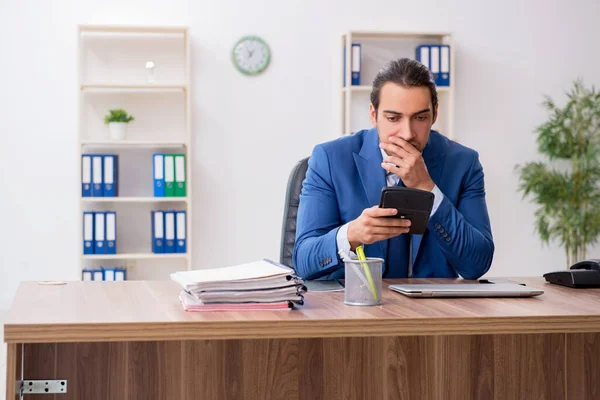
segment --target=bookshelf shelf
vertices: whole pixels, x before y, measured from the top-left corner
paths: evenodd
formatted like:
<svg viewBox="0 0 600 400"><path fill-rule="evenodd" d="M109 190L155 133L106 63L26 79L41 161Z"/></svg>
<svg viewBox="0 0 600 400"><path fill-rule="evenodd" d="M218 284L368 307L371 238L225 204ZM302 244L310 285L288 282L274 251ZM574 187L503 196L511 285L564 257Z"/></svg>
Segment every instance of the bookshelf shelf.
<svg viewBox="0 0 600 400"><path fill-rule="evenodd" d="M91 203L89 204L98 203L188 203L188 197L166 197L162 198L158 197L84 197L80 199L84 203Z"/></svg>
<svg viewBox="0 0 600 400"><path fill-rule="evenodd" d="M107 92L154 92L158 93L163 92L179 92L187 90L188 86L186 85L173 85L139 84L130 84L94 83L92 84L82 84L80 87L82 91Z"/></svg>
<svg viewBox="0 0 600 400"><path fill-rule="evenodd" d="M83 255L82 258L84 260L133 260L168 259L183 259L188 260L188 254L180 253L164 253L160 254L150 253L125 253L123 254L116 254L108 255L110 254L100 255L102 254L94 255Z"/></svg>
<svg viewBox="0 0 600 400"><path fill-rule="evenodd" d="M172 147L176 148L183 147L187 147L189 143L185 142L164 140L83 140L79 143L83 146L100 147Z"/></svg>
<svg viewBox="0 0 600 400"><path fill-rule="evenodd" d="M178 35L182 35L187 32L187 28L175 26L147 26L125 25L79 25L79 31L83 34L95 33L93 34L101 33L115 35L125 35L129 36L134 35L164 35L169 36L174 34Z"/></svg>
<svg viewBox="0 0 600 400"><path fill-rule="evenodd" d="M80 25L77 32L78 83L77 87L79 124L78 133L79 206L78 215L81 227L77 249L80 257L79 275L83 269L115 267L135 268L135 279L168 279L169 273L184 269L191 269L193 252L192 197L193 192L190 75L190 40L188 27ZM165 253L127 252L128 249L147 249L152 236L152 222L151 211L186 211L179 221L185 221L186 253ZM115 155L118 193L116 197L82 197L83 154ZM83 213L85 212L116 212L116 249L122 254L83 254ZM185 197L154 197L153 153L185 155L185 175ZM110 109L122 108L136 119L128 125L125 137L120 140L112 137L103 119ZM183 226L183 222L177 222L177 227Z"/></svg>
<svg viewBox="0 0 600 400"><path fill-rule="evenodd" d="M414 59L417 46L421 44L445 44L450 46L450 86L437 86L439 107L437 121L431 128L454 140L454 94L453 85L455 84L453 35L448 32L413 32L409 31L401 32L373 31L348 31L341 36L340 61L340 70L346 76L346 81L341 83L340 130L339 135L347 135L360 130L372 127L369 114L370 100L368 96L372 89L370 84L384 63L399 58L406 57ZM360 85L351 85L352 51L346 52L345 60L342 56L345 48L350 48L353 43L361 43L361 68Z"/></svg>

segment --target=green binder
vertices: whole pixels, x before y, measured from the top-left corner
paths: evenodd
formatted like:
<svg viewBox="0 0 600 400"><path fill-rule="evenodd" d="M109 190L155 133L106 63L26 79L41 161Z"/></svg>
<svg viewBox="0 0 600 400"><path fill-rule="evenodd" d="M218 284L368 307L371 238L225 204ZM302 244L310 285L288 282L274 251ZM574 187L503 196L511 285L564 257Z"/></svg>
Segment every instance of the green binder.
<svg viewBox="0 0 600 400"><path fill-rule="evenodd" d="M186 197L186 162L184 154L174 154L175 162L175 197Z"/></svg>
<svg viewBox="0 0 600 400"><path fill-rule="evenodd" d="M164 158L164 168L165 190L165 197L175 197L175 174L174 159L174 155L170 155L166 154Z"/></svg>

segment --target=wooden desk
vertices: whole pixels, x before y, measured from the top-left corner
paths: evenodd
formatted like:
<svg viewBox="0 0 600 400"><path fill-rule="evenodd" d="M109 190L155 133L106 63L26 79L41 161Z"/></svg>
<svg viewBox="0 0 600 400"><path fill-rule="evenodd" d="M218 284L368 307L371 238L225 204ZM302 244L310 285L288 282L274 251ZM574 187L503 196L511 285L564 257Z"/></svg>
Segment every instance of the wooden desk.
<svg viewBox="0 0 600 400"><path fill-rule="evenodd" d="M185 313L177 299L179 288L174 282L75 282L60 286L44 286L33 282L21 283L6 321L4 336L8 344L7 399L15 399L15 381L20 378L22 360L25 380L67 379L67 394L26 398L87 399L347 399L600 399L600 289L576 290L547 284L541 279L515 279L546 291L538 298L508 299L411 299L384 288L384 305L379 307L344 306L343 292L307 293L305 306L293 311L261 312ZM419 280L434 283L442 280Z"/></svg>

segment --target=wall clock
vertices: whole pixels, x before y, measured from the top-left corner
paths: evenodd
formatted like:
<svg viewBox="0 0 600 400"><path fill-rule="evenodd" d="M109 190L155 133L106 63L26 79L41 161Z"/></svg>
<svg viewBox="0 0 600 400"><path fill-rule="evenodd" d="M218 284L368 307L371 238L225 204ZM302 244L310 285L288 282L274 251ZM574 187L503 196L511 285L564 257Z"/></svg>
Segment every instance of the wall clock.
<svg viewBox="0 0 600 400"><path fill-rule="evenodd" d="M234 45L232 52L232 59L235 66L241 73L248 75L258 75L266 69L270 62L271 54L270 49L264 40L256 36L244 36Z"/></svg>

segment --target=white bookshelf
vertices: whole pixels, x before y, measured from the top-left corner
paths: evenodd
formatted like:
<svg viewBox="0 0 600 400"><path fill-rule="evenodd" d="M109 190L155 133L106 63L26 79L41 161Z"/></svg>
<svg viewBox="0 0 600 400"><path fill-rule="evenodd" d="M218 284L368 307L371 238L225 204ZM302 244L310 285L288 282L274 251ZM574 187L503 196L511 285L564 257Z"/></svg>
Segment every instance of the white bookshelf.
<svg viewBox="0 0 600 400"><path fill-rule="evenodd" d="M372 127L369 115L370 95L372 87L372 81L381 67L391 60L406 57L415 59L415 50L418 45L425 44L445 44L450 45L450 86L437 86L439 109L438 118L432 129L454 140L454 88L455 83L454 64L455 60L452 34L445 32L407 32L363 31L348 31L341 36L340 71L344 70L344 48L350 49L352 43L360 43L362 52L361 59L361 78L360 85L351 85L351 51L346 52L345 59L345 83L340 79L341 96L340 119L340 135L347 135L354 132Z"/></svg>
<svg viewBox="0 0 600 400"><path fill-rule="evenodd" d="M177 203L179 202L188 203L188 197L167 197L163 198L151 197L124 197L121 196L117 197L85 197L81 199L82 202L90 204L95 203Z"/></svg>
<svg viewBox="0 0 600 400"><path fill-rule="evenodd" d="M84 255L83 258L85 260L134 260L157 259L179 259L188 260L188 254L164 254L142 253L123 253L125 254L101 255Z"/></svg>
<svg viewBox="0 0 600 400"><path fill-rule="evenodd" d="M78 41L78 107L79 121L78 194L81 196L81 155L86 153L115 154L119 157L118 174L120 194L116 197L81 197L77 216L79 220L79 243L77 247L81 262L78 274L85 268L108 267L126 267L128 279L169 279L169 272L192 268L192 197L193 193L190 82L190 41L188 28L183 27L119 26L79 25L77 29ZM153 210L186 210L186 253L152 254L151 227L151 214ZM115 211L117 215L117 255L83 255L83 211ZM152 157L153 153L186 154L186 197L153 197ZM123 108L136 119L129 124L126 138L122 140L111 139L108 128L104 123L104 115L114 108ZM148 61L154 61L153 79L149 78L150 71L145 67Z"/></svg>
<svg viewBox="0 0 600 400"><path fill-rule="evenodd" d="M105 147L155 147L171 147L178 148L187 146L187 143L178 141L160 140L90 140L83 140L79 143L84 146Z"/></svg>

